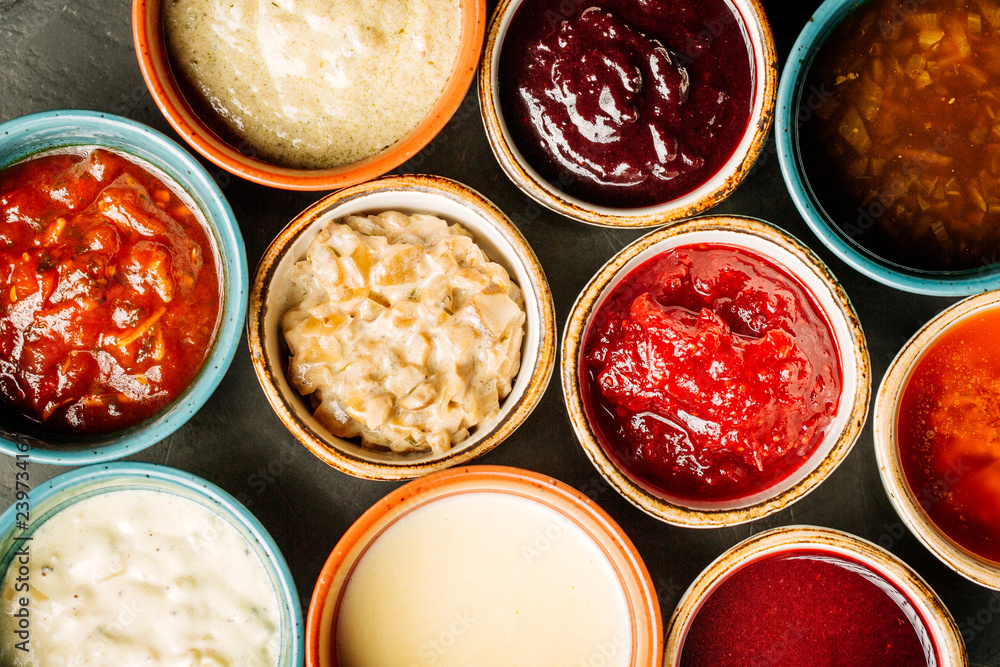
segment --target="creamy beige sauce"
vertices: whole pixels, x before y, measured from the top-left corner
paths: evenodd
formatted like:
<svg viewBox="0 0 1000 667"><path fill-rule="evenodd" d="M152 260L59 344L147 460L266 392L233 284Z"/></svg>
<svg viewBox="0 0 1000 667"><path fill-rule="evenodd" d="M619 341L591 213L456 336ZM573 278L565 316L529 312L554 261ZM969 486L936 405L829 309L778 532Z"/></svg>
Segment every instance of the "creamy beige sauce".
<svg viewBox="0 0 1000 667"><path fill-rule="evenodd" d="M387 212L378 215L349 216L322 229L293 270L292 308L283 315L283 331L290 350L289 379L296 389L313 400L316 418L340 438L360 437L364 445L398 452L427 451L442 452L469 437L471 431L495 418L519 370L525 313L522 293L503 267L491 261L464 228L432 215Z"/></svg>
<svg viewBox="0 0 1000 667"><path fill-rule="evenodd" d="M126 490L99 494L75 503L50 518L35 531L30 544L29 592L15 592L14 565L5 578L0 599L0 665L53 667L93 665L121 667L136 665L273 667L278 661L280 620L275 593L260 559L232 525L200 504L168 493L146 490ZM30 599L30 653L11 646L21 597Z"/></svg>
<svg viewBox="0 0 1000 667"><path fill-rule="evenodd" d="M341 667L411 667L418 664L466 667L629 666L631 658L630 618L625 596L610 562L597 545L574 523L538 502L507 494L483 492L440 499L410 512L389 527L358 561L344 592L336 630L337 653Z"/></svg>
<svg viewBox="0 0 1000 667"><path fill-rule="evenodd" d="M401 139L425 118L445 87L458 56L462 17L459 0L278 0L164 0L164 34L173 65L219 116L220 120L264 160L293 167L324 168L351 163L373 155Z"/></svg>

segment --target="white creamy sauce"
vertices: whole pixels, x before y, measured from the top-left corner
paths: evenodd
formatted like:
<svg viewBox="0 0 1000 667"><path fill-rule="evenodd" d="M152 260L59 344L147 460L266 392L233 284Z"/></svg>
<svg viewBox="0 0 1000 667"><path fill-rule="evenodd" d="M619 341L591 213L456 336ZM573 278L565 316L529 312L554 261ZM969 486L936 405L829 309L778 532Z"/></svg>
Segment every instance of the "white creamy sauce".
<svg viewBox="0 0 1000 667"><path fill-rule="evenodd" d="M337 651L341 667L411 667L415 665L526 667L628 666L631 659L630 617L625 596L610 561L579 526L538 502L504 493L482 492L439 499L405 515L380 535L358 562L344 591L336 631Z"/></svg>
<svg viewBox="0 0 1000 667"><path fill-rule="evenodd" d="M124 667L136 665L273 667L278 661L280 621L276 595L258 555L232 525L200 504L169 493L147 490L123 490L99 494L72 504L43 523L34 533L30 546L30 593L14 592L14 576L5 576L0 604L0 664L18 666L26 665L49 667L93 665ZM11 646L19 597L30 597L30 652L26 653Z"/></svg>
<svg viewBox="0 0 1000 667"><path fill-rule="evenodd" d="M164 0L164 34L174 67L195 87L233 133L250 145L262 159L292 167L325 168L351 163L373 155L404 137L428 114L446 85L458 56L462 16L459 0L300 0Z"/></svg>

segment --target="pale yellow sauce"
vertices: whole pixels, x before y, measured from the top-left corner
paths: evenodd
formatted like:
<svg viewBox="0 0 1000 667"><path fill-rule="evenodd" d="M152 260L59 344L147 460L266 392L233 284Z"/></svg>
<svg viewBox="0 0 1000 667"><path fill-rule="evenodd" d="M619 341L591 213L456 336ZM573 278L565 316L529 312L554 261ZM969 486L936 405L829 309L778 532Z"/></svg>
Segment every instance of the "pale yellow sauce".
<svg viewBox="0 0 1000 667"><path fill-rule="evenodd" d="M341 667L411 667L415 665L537 667L596 665L612 667L630 665L632 640L626 597L608 558L579 526L538 502L507 494L483 492L441 499L412 511L390 526L369 548L358 563L345 589L336 630L337 651Z"/></svg>
<svg viewBox="0 0 1000 667"><path fill-rule="evenodd" d="M164 0L164 32L173 65L217 112L219 119L261 159L291 167L326 168L355 162L377 153L404 137L426 117L445 87L457 59L462 29L459 0L272 0Z"/></svg>

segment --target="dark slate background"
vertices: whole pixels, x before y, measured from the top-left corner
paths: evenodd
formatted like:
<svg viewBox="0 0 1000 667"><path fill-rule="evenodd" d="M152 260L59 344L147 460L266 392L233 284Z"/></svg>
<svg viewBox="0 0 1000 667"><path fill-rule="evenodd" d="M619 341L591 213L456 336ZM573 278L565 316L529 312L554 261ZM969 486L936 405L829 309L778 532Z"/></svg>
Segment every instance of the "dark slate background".
<svg viewBox="0 0 1000 667"><path fill-rule="evenodd" d="M608 486L585 457L572 432L563 402L557 371L544 399L526 423L507 441L477 462L522 467L550 475L590 494L622 526L641 552L656 584L665 620L696 575L722 552L751 535L779 525L808 524L841 529L882 544L917 570L943 598L966 637L972 665L1000 665L1000 594L977 586L948 570L904 529L888 500L878 476L870 424L843 465L813 493L790 508L752 524L726 529L699 531L668 526L638 511ZM322 564L341 535L366 508L398 485L354 479L325 466L298 443L272 413L253 372L244 336L233 365L208 404L176 434L132 459L173 466L207 478L245 502L275 538L291 567L304 608ZM0 122L39 111L74 108L116 113L147 124L179 141L149 96L134 56L128 0L0 0ZM587 281L606 260L644 232L604 230L576 223L532 204L503 174L487 146L474 85L455 117L429 146L397 171L444 175L464 182L494 201L524 233L545 267L554 294L560 336L571 304ZM867 333L876 388L896 352L928 320L955 300L910 295L882 286L847 267L822 246L803 223L783 185L772 138L748 179L713 212L751 215L771 222L806 242L828 263L851 297ZM251 272L270 241L289 220L321 195L275 190L247 183L202 160L209 172L217 175L241 225ZM763 0L776 36L781 63L818 1ZM0 459L0 500L4 507L13 501L14 469L11 458ZM33 486L61 472L65 468L32 464Z"/></svg>

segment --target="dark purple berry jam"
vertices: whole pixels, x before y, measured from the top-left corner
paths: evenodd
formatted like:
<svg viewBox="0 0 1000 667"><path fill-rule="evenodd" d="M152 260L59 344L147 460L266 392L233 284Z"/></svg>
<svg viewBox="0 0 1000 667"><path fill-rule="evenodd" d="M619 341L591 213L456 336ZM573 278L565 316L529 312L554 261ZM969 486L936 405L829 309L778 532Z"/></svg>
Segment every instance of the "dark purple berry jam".
<svg viewBox="0 0 1000 667"><path fill-rule="evenodd" d="M715 175L732 156L748 128L755 88L752 56L742 20L727 0L525 0L515 13L500 52L499 87L502 112L515 143L528 162L555 187L586 202L616 208L637 208L669 202L697 189Z"/></svg>

